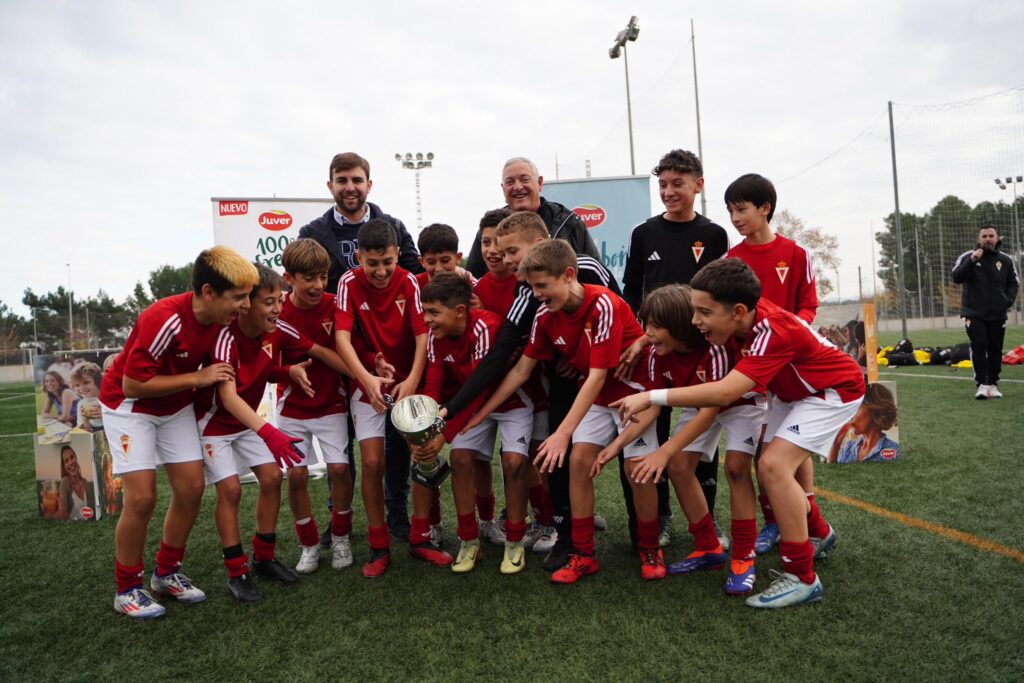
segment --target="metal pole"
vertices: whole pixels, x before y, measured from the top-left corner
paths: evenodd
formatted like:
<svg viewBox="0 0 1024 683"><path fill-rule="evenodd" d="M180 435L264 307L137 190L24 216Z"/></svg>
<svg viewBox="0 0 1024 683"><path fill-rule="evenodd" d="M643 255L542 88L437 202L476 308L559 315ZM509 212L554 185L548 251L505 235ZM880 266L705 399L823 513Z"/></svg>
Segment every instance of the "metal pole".
<svg viewBox="0 0 1024 683"><path fill-rule="evenodd" d="M1021 243L1018 209L1017 180L1019 176L1014 176L1012 179L1014 199L1013 205L1015 250L1017 253L1017 271L1018 277L1021 277L1022 270L1024 270L1024 250ZM1020 312L1024 316L1024 295L1020 295Z"/></svg>
<svg viewBox="0 0 1024 683"><path fill-rule="evenodd" d="M90 325L88 305L85 306L86 322L86 331L87 339L86 344L87 348L92 348L91 327Z"/></svg>
<svg viewBox="0 0 1024 683"><path fill-rule="evenodd" d="M858 283L859 301L863 301L864 296L863 293L862 270L859 264L857 268L858 274Z"/></svg>
<svg viewBox="0 0 1024 683"><path fill-rule="evenodd" d="M37 351L38 349L38 338L37 327L36 308L31 306L32 315L33 319L33 329L34 343Z"/></svg>
<svg viewBox="0 0 1024 683"><path fill-rule="evenodd" d="M840 304L842 303L841 291L840 286L839 275L839 271L838 266L835 270L836 278L836 283L837 303Z"/></svg>
<svg viewBox="0 0 1024 683"><path fill-rule="evenodd" d="M920 246L918 224L915 220L914 227L914 241L917 282L918 304L918 317L923 319L923 299L922 282L920 260Z"/></svg>
<svg viewBox="0 0 1024 683"><path fill-rule="evenodd" d="M73 298L71 286L71 270L70 263L66 263L68 270L68 293L69 301L68 306L69 328L69 349L73 348L73 319L72 304Z"/></svg>
<svg viewBox="0 0 1024 683"><path fill-rule="evenodd" d="M414 171L415 177L416 202L417 218L417 223L418 229L422 230L423 226L422 214L421 197L420 170L419 167Z"/></svg>
<svg viewBox="0 0 1024 683"><path fill-rule="evenodd" d="M632 117L628 62L628 47L624 44L622 45L625 69L626 92L627 100L627 110L631 168L631 174L636 175L635 166L633 130Z"/></svg>
<svg viewBox="0 0 1024 683"><path fill-rule="evenodd" d="M895 207L894 220L895 230L898 274L897 275L897 284L899 291L899 308L903 338L907 338L906 299L904 281L903 256L903 247L901 221L899 204L898 185L894 131L892 108L893 103L889 100L888 105L889 131L890 135Z"/></svg>
<svg viewBox="0 0 1024 683"><path fill-rule="evenodd" d="M704 160L702 145L701 125L697 73L695 42L694 22L691 17L691 40L693 67L694 86L696 113L696 120L698 151L698 155L703 166ZM705 191L702 185L701 194L701 214L707 217L707 209Z"/></svg>
<svg viewBox="0 0 1024 683"><path fill-rule="evenodd" d="M947 293L948 289L946 283L946 263L944 255L943 232L943 227L942 216L938 215L939 255L941 267L941 287L943 318L943 326L948 328L948 322Z"/></svg>

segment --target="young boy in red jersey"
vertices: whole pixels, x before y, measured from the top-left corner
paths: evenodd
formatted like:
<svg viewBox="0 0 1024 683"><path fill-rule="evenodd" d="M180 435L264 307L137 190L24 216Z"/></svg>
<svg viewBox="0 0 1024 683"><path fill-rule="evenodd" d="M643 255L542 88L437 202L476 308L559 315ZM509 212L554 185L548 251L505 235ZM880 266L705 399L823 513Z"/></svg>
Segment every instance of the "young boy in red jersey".
<svg viewBox="0 0 1024 683"><path fill-rule="evenodd" d="M257 265L259 280L249 297L249 303L229 326L222 330L209 356L208 363L229 363L234 369L234 377L198 391L194 397L195 413L205 456L203 461L206 483L214 485L217 495L215 518L221 541L224 563L229 576L228 589L241 602L255 602L263 598L250 573L248 558L241 545L238 514L241 496L240 471L251 470L260 484L256 507L256 532L252 539L253 549L252 569L259 575L286 583L295 583L299 578L276 558L276 528L280 505L282 475L281 468L302 462L302 454L292 445L302 440L285 433L260 418L256 412L264 396L267 382L293 383L308 394L314 393L304 369L310 362L282 367L280 360L283 351L323 356L330 351L315 345L286 323L278 320L281 309L281 277L269 267Z"/></svg>
<svg viewBox="0 0 1024 683"><path fill-rule="evenodd" d="M656 404L686 407L726 406L754 390L771 391L776 397L768 409L760 469L781 531L780 554L784 570L764 592L747 598L747 605L757 608L778 608L820 600L823 596L822 585L813 568L814 549L807 533L808 502L794 476L800 464L814 453L826 454L838 431L856 412L866 391L858 363L821 337L802 319L760 297L760 283L749 266L737 259L723 259L705 267L692 279L694 320L711 344L724 345L733 337L741 344L739 362L722 380L697 386L639 393L615 402L625 420Z"/></svg>
<svg viewBox="0 0 1024 683"><path fill-rule="evenodd" d="M113 472L122 476L124 507L115 532L115 572L117 588L113 609L134 618L157 618L167 611L143 588L143 555L147 529L156 501L156 466L163 464L172 491L150 588L156 595L169 595L185 603L204 601L206 595L179 571L189 533L198 514L204 489L202 454L192 406L192 390L232 378L235 370L227 363L215 363L199 369L219 335L245 303L258 278L255 267L236 252L223 246L203 251L193 264L192 291L157 301L140 314L123 349L104 376L100 393L104 430L114 457Z"/></svg>
<svg viewBox="0 0 1024 683"><path fill-rule="evenodd" d="M362 567L362 574L369 578L384 575L390 563L390 537L385 519L383 482L385 432L389 430L400 440L388 418L388 405L384 398L385 387L393 380L374 375L378 353L393 368L395 385L389 394L397 401L416 393L426 366L427 329L424 322L419 289L415 276L397 265L398 241L394 229L386 221L370 220L358 232L358 258L361 266L344 274L339 284L336 340L340 357L352 371L358 386L353 392L350 402L362 466L361 488L369 526L370 560ZM410 554L438 566L450 566L452 557L430 541L430 511L432 495L430 490L414 482L412 528L410 534ZM362 349L357 352L357 336Z"/></svg>
<svg viewBox="0 0 1024 683"><path fill-rule="evenodd" d="M487 211L479 222L482 255L488 271L473 285L473 292L478 298L482 307L503 316L507 315L515 298L517 281L516 275L505 262L502 251L499 247L496 233L498 225L511 214L508 207Z"/></svg>
<svg viewBox="0 0 1024 683"><path fill-rule="evenodd" d="M598 570L594 541L594 487L590 472L599 451L624 428L609 403L644 386L638 378L646 378L647 367L640 367L626 384L610 375L608 370L616 367L622 351L643 334L627 303L605 287L580 284L576 278L576 256L567 242L549 239L534 246L520 264L520 272L526 275L534 294L541 302L525 352L492 396L467 425L474 428L528 379L539 361L552 359L557 349L584 378L567 415L538 449L537 465L541 472L560 467L571 444L570 467L571 538L575 549L565 566L551 574L554 583L572 583ZM665 577L664 559L658 543L659 527L656 490L653 483L633 485L643 579L657 579ZM653 451L657 441L653 424L642 435L624 449L627 471L631 473L634 459Z"/></svg>
<svg viewBox="0 0 1024 683"><path fill-rule="evenodd" d="M480 395L473 405L447 424L445 431L423 447L413 448L413 455L435 455L446 443L451 442L452 487L458 516L458 534L462 545L451 569L457 573L470 572L481 555L480 543L481 531L474 513L474 502L479 503L479 491L476 487L475 469L483 456L489 469L496 433L501 430L501 460L505 484L507 509L505 550L501 568L503 574L517 573L525 569L525 551L523 540L526 528L527 482L530 443L533 426L533 405L529 399L514 395L479 425L464 434L458 434L476 406L481 405L488 396L488 392ZM471 287L455 274L439 274L423 290L424 317L431 331L428 340L428 367L423 392L440 402L453 396L479 362L488 352L502 325L503 317L495 313L470 307ZM493 514L493 498L489 509Z"/></svg>
<svg viewBox="0 0 1024 683"><path fill-rule="evenodd" d="M305 574L317 571L320 559L319 532L313 515L308 488L308 458L313 454L313 437L319 444L327 467L332 507L330 523L332 568L339 570L352 565L350 534L352 523L353 478L348 456L349 436L347 408L341 374L336 368L341 359L331 350L330 355L336 364L332 366L314 358L305 371L316 391L312 397L288 384L279 384L277 388L278 425L283 431L303 439L300 449L304 456L301 462L288 470L289 501L295 521L295 527L302 549L295 571ZM335 296L325 291L330 263L329 253L315 240L303 238L289 243L282 255L284 279L293 289L284 299L280 319L326 350L334 348L335 319L337 309ZM302 362L303 354L284 354L284 364Z"/></svg>
<svg viewBox="0 0 1024 683"><path fill-rule="evenodd" d="M769 180L757 174L745 174L729 185L725 193L725 200L733 224L744 239L725 255L729 258L738 258L749 265L762 284L761 296L812 325L818 305L815 276L809 253L794 241L773 232L770 225L777 203L776 189ZM826 557L836 543L835 531L824 521L814 500L813 483L814 473L812 459L807 459L800 467L797 477L811 505L808 525L818 558ZM759 487L762 491L759 499L765 523L755 542L756 553L768 553L778 542L779 530L767 495L763 494L764 486L759 479Z"/></svg>

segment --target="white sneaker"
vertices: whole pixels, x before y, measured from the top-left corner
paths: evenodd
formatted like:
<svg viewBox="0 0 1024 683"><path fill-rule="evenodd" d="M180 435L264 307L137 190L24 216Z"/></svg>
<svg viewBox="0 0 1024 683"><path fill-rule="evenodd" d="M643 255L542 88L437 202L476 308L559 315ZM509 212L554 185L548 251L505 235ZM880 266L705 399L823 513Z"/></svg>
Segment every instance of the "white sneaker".
<svg viewBox="0 0 1024 683"><path fill-rule="evenodd" d="M549 553L556 543L558 539L558 533L554 526L544 526L540 536L533 545L532 551L536 553L541 553L545 554Z"/></svg>
<svg viewBox="0 0 1024 683"><path fill-rule="evenodd" d="M523 539L523 546L528 550L532 549L536 543L541 537L545 527L535 520L532 520L528 526Z"/></svg>
<svg viewBox="0 0 1024 683"><path fill-rule="evenodd" d="M192 584L191 580L182 573L177 572L164 576L160 576L154 571L151 579L150 586L152 593L157 596L170 596L183 603L197 603L206 599L206 594L200 589Z"/></svg>
<svg viewBox="0 0 1024 683"><path fill-rule="evenodd" d="M975 399L980 400L985 400L990 396L989 392L992 387L990 385L982 384L978 386L975 396Z"/></svg>
<svg viewBox="0 0 1024 683"><path fill-rule="evenodd" d="M332 535L332 542L331 546L332 556L331 565L333 569L340 570L353 565L353 558L351 549L350 536L347 534L343 536Z"/></svg>
<svg viewBox="0 0 1024 683"><path fill-rule="evenodd" d="M988 385L987 398L1003 398L1003 394L999 391L996 385Z"/></svg>
<svg viewBox="0 0 1024 683"><path fill-rule="evenodd" d="M813 602L821 600L823 596L822 585L817 575L813 584L805 584L795 575L788 573L781 573L774 570L768 570L774 579L766 590L747 599L746 604L751 607L772 609Z"/></svg>
<svg viewBox="0 0 1024 683"><path fill-rule="evenodd" d="M430 526L429 537L432 544L438 548L443 548L443 524L441 523Z"/></svg>
<svg viewBox="0 0 1024 683"><path fill-rule="evenodd" d="M492 520L480 521L480 538L497 545L504 545L506 540L506 536L496 521Z"/></svg>
<svg viewBox="0 0 1024 683"><path fill-rule="evenodd" d="M721 529L716 520L714 520L714 524L716 536L724 551L728 552L731 547L731 541L727 534Z"/></svg>
<svg viewBox="0 0 1024 683"><path fill-rule="evenodd" d="M302 546L300 557L295 567L296 572L303 574L309 574L317 571L320 560L320 546L318 544L314 546Z"/></svg>
<svg viewBox="0 0 1024 683"><path fill-rule="evenodd" d="M123 593L115 594L114 610L131 618L146 619L159 617L165 614L166 610L163 606L153 600L149 593L141 588L136 588Z"/></svg>

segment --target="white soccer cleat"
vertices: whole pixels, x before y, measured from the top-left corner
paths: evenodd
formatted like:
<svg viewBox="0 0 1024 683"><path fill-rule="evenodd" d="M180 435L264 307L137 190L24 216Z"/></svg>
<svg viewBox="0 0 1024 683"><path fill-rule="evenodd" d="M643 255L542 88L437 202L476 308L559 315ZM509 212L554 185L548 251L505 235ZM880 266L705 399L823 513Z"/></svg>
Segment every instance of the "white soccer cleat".
<svg viewBox="0 0 1024 683"><path fill-rule="evenodd" d="M770 575L775 578L766 590L750 597L746 601L747 605L754 608L774 609L819 601L823 598L822 585L817 575L813 584L804 584L796 575L769 570Z"/></svg>
<svg viewBox="0 0 1024 683"><path fill-rule="evenodd" d="M154 571L151 579L150 586L152 593L157 596L167 596L175 598L178 602L187 603L197 603L206 599L206 594L200 589L192 584L191 580L182 573L177 572L164 576L160 576Z"/></svg>
<svg viewBox="0 0 1024 683"><path fill-rule="evenodd" d="M318 544L314 546L302 546L299 560L295 567L295 571L301 574L308 574L316 572L318 570L320 559L320 546Z"/></svg>
<svg viewBox="0 0 1024 683"><path fill-rule="evenodd" d="M353 557L351 549L350 536L347 534L343 536L336 536L332 535L332 541L331 548L332 556L331 565L333 569L340 570L353 565Z"/></svg>
<svg viewBox="0 0 1024 683"><path fill-rule="evenodd" d="M975 396L975 399L980 400L984 400L990 397L989 392L991 388L990 385L982 384L978 386Z"/></svg>
<svg viewBox="0 0 1024 683"><path fill-rule="evenodd" d="M430 526L429 535L430 543L434 545L438 548L443 548L443 532L444 528L442 523L438 523Z"/></svg>
<svg viewBox="0 0 1024 683"><path fill-rule="evenodd" d="M480 538L488 541L493 544L502 545L506 542L506 535L499 525L495 520L480 521Z"/></svg>
<svg viewBox="0 0 1024 683"><path fill-rule="evenodd" d="M1003 398L1003 394L999 391L996 385L988 385L987 398Z"/></svg>
<svg viewBox="0 0 1024 683"><path fill-rule="evenodd" d="M548 554L558 541L558 533L554 526L544 526L540 536L533 545L532 551L536 553Z"/></svg>
<svg viewBox="0 0 1024 683"><path fill-rule="evenodd" d="M533 519L528 526L523 539L523 547L530 551L543 534L544 528L540 523Z"/></svg>
<svg viewBox="0 0 1024 683"><path fill-rule="evenodd" d="M148 592L141 588L137 588L115 595L114 610L131 618L148 619L159 617L165 614L166 609L152 598Z"/></svg>

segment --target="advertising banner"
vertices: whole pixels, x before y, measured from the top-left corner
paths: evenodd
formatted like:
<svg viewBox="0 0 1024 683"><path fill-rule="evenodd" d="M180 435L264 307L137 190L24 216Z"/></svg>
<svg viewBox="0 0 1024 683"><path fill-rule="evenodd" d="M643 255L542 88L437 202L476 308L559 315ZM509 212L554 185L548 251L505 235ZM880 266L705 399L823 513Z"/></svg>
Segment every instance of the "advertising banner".
<svg viewBox="0 0 1024 683"><path fill-rule="evenodd" d="M211 199L215 243L233 248L247 258L275 269L281 271L281 254L289 242L297 238L300 227L321 216L334 205L332 199L220 198L215 197Z"/></svg>
<svg viewBox="0 0 1024 683"><path fill-rule="evenodd" d="M902 454L899 435L897 383L882 381L869 384L864 400L851 422L841 429L828 457L829 463L850 464L865 462L887 462L899 459Z"/></svg>
<svg viewBox="0 0 1024 683"><path fill-rule="evenodd" d="M545 181L541 193L546 199L560 203L573 210L587 226L597 246L603 262L621 284L632 229L652 215L650 199L650 176L645 175L619 177Z"/></svg>

